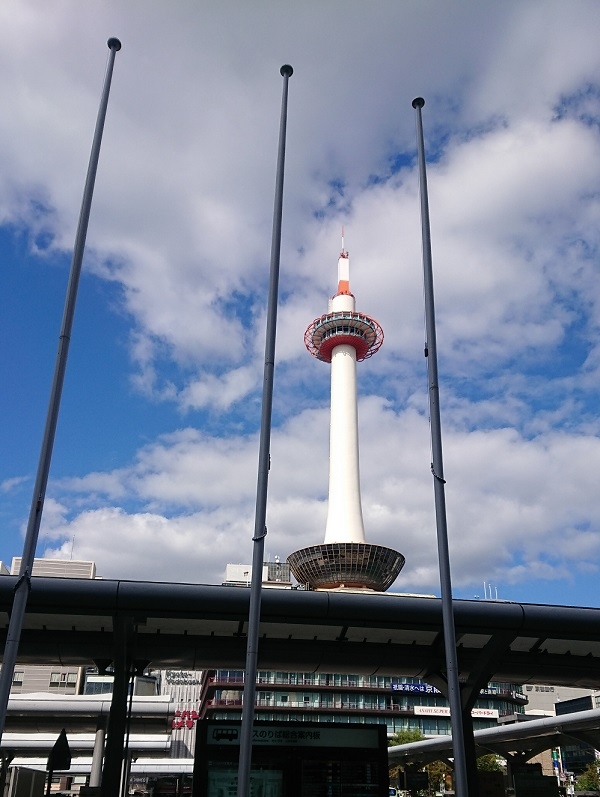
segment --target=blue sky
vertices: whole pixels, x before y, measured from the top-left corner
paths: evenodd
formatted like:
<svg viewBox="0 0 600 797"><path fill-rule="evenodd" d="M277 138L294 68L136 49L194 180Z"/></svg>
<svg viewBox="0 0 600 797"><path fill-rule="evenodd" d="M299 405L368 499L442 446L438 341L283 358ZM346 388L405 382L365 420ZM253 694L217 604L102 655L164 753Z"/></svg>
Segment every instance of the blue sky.
<svg viewBox="0 0 600 797"><path fill-rule="evenodd" d="M413 97L423 95L430 196L447 503L454 594L483 597L484 581L500 599L597 606L600 558L599 441L600 211L600 9L595 2L399 2L352 3L330 0L286 7L276 3L140 2L58 0L48 8L27 0L7 0L0 10L5 45L0 53L0 88L11 104L0 120L0 278L2 349L0 460L0 560L20 555L48 400L73 242L110 37L122 38L116 62L38 554L93 559L104 577L220 583L227 563L251 560L275 165L283 62L291 65L272 455L266 555L280 557L324 539L327 489L329 370L306 353L302 334L334 290L342 224L358 309L377 318L386 336L379 354L359 366L362 499L367 539L402 551L408 561L393 589L439 594L427 403L419 208Z"/></svg>

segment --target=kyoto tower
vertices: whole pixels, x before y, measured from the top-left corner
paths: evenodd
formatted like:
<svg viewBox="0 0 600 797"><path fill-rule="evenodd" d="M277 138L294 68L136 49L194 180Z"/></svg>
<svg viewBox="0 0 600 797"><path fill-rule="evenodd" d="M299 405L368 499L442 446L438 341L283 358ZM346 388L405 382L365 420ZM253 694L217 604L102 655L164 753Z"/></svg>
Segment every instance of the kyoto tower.
<svg viewBox="0 0 600 797"><path fill-rule="evenodd" d="M296 579L314 589L356 588L384 591L391 586L405 563L403 555L389 548L366 543L360 493L356 364L370 357L378 351L383 341L383 329L374 319L355 310L355 299L349 287L349 254L344 248L342 236L342 249L338 262L338 290L329 303L329 312L314 320L306 330L304 340L308 351L318 359L331 364L331 399L329 488L328 511L324 543L301 549L291 554L287 560Z"/></svg>

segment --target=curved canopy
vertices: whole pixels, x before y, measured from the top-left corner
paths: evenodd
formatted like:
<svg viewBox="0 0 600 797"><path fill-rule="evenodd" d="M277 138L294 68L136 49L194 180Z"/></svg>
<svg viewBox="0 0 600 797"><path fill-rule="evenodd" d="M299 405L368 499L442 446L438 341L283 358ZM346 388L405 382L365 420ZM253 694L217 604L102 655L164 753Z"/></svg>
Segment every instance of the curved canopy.
<svg viewBox="0 0 600 797"><path fill-rule="evenodd" d="M515 753L521 753L526 760L547 749L577 743L586 744L596 749L600 748L600 708L585 711L536 719L522 717L525 721L474 731L474 737L477 757L493 752L505 758ZM403 762L426 763L433 760L449 758L453 756L452 736L444 735L437 738L390 747L388 751L388 758L391 764L397 764Z"/></svg>

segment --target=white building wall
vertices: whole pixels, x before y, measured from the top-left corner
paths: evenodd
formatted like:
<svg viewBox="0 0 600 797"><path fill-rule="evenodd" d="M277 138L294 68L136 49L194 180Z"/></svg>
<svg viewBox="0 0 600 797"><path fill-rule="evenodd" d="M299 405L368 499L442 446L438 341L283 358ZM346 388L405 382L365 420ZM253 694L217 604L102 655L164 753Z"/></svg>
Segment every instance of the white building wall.
<svg viewBox="0 0 600 797"><path fill-rule="evenodd" d="M161 670L160 675L160 693L164 695L170 695L173 702L174 717L172 723L170 756L179 759L193 757L194 753L196 732L196 725L199 709L202 671L174 670Z"/></svg>
<svg viewBox="0 0 600 797"><path fill-rule="evenodd" d="M525 708L525 714L555 715L555 703L585 696L593 694L591 690L572 687L553 685L539 685L525 684L523 688L524 693L528 699L528 703Z"/></svg>

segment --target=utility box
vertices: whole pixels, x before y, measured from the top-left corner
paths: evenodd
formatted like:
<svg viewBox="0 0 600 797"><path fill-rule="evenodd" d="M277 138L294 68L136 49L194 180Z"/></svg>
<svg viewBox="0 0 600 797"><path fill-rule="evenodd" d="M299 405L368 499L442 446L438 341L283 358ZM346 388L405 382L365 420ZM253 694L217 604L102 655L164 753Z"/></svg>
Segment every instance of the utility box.
<svg viewBox="0 0 600 797"><path fill-rule="evenodd" d="M250 797L318 797L322 795L348 795L364 797L388 797L389 791L387 729L383 724L366 725L361 724L279 722L256 721L253 727L253 740ZM241 722L202 720L197 723L193 786L192 797L235 797L237 793L237 781L240 750Z"/></svg>
<svg viewBox="0 0 600 797"><path fill-rule="evenodd" d="M14 767L10 769L8 785L7 797L43 797L45 788L46 776L46 772L23 767Z"/></svg>

